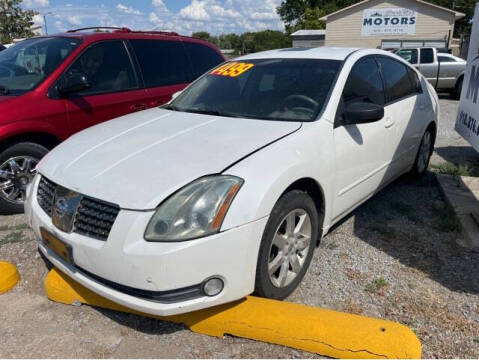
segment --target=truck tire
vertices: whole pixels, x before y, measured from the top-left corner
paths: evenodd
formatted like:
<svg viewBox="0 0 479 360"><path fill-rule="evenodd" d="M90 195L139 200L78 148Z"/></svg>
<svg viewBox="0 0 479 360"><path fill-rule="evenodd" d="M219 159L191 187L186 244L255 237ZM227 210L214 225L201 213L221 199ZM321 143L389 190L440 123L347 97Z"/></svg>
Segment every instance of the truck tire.
<svg viewBox="0 0 479 360"><path fill-rule="evenodd" d="M31 182L35 174L35 167L42 157L47 154L48 149L36 143L22 142L10 146L0 153L0 214L5 215L15 214L23 212L24 208L24 203L27 185Z"/></svg>

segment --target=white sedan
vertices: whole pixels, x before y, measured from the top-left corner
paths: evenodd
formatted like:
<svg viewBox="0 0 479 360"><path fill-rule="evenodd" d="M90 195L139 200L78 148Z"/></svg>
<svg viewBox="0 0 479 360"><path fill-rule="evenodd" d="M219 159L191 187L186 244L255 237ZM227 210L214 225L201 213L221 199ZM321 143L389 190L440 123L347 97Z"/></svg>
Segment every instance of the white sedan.
<svg viewBox="0 0 479 360"><path fill-rule="evenodd" d="M322 47L315 49L283 49L248 55L226 63L202 76L167 105L118 118L78 133L49 153L38 165L38 173L29 189L25 210L43 253L56 267L91 290L122 305L150 314L169 315L187 312L239 299L251 293L277 299L284 299L297 287L309 267L315 248L331 226L400 175L409 172L419 175L425 172L433 149L438 120L438 99L434 90L414 68L395 55L379 50Z"/></svg>

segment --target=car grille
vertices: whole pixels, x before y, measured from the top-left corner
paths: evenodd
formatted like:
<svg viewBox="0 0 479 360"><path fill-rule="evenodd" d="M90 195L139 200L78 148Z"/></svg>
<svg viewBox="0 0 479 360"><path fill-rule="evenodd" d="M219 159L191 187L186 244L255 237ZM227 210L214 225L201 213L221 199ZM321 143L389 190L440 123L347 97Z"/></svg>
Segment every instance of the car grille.
<svg viewBox="0 0 479 360"><path fill-rule="evenodd" d="M119 206L96 199L82 195L82 197L73 218L73 232L103 241L107 240L108 236L120 210ZM37 200L41 208L51 217L55 199L55 195L58 185L42 176L37 191Z"/></svg>

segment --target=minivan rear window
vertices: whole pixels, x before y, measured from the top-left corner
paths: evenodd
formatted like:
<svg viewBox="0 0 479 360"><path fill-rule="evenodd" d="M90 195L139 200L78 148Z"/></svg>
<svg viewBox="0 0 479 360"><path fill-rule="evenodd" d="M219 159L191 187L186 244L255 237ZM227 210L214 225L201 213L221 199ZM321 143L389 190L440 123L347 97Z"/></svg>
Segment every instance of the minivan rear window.
<svg viewBox="0 0 479 360"><path fill-rule="evenodd" d="M220 54L211 48L207 46L195 43L185 42L184 45L186 49L190 56L193 68L194 77L196 78L225 61Z"/></svg>
<svg viewBox="0 0 479 360"><path fill-rule="evenodd" d="M147 88L164 86L182 84L190 82L192 78L191 68L187 54L181 42L177 41L164 41L144 39L132 39L130 42L134 50L141 69L145 85Z"/></svg>

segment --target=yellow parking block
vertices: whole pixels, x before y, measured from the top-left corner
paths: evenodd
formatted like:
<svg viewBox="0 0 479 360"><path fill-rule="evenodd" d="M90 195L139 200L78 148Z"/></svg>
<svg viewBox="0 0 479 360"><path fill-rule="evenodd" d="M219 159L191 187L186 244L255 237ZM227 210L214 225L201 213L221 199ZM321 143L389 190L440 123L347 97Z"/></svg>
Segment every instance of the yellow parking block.
<svg viewBox="0 0 479 360"><path fill-rule="evenodd" d="M407 327L398 323L301 305L250 296L240 301L190 313L168 317L158 317L140 313L117 304L96 294L73 280L64 274L54 269L48 275L45 282L47 295L51 300L67 304L78 302L90 305L184 324L194 332L219 337L227 334L286 346L336 358L421 358L421 343L412 331Z"/></svg>
<svg viewBox="0 0 479 360"><path fill-rule="evenodd" d="M9 263L0 261L0 295L14 288L20 279L20 276L15 266Z"/></svg>

